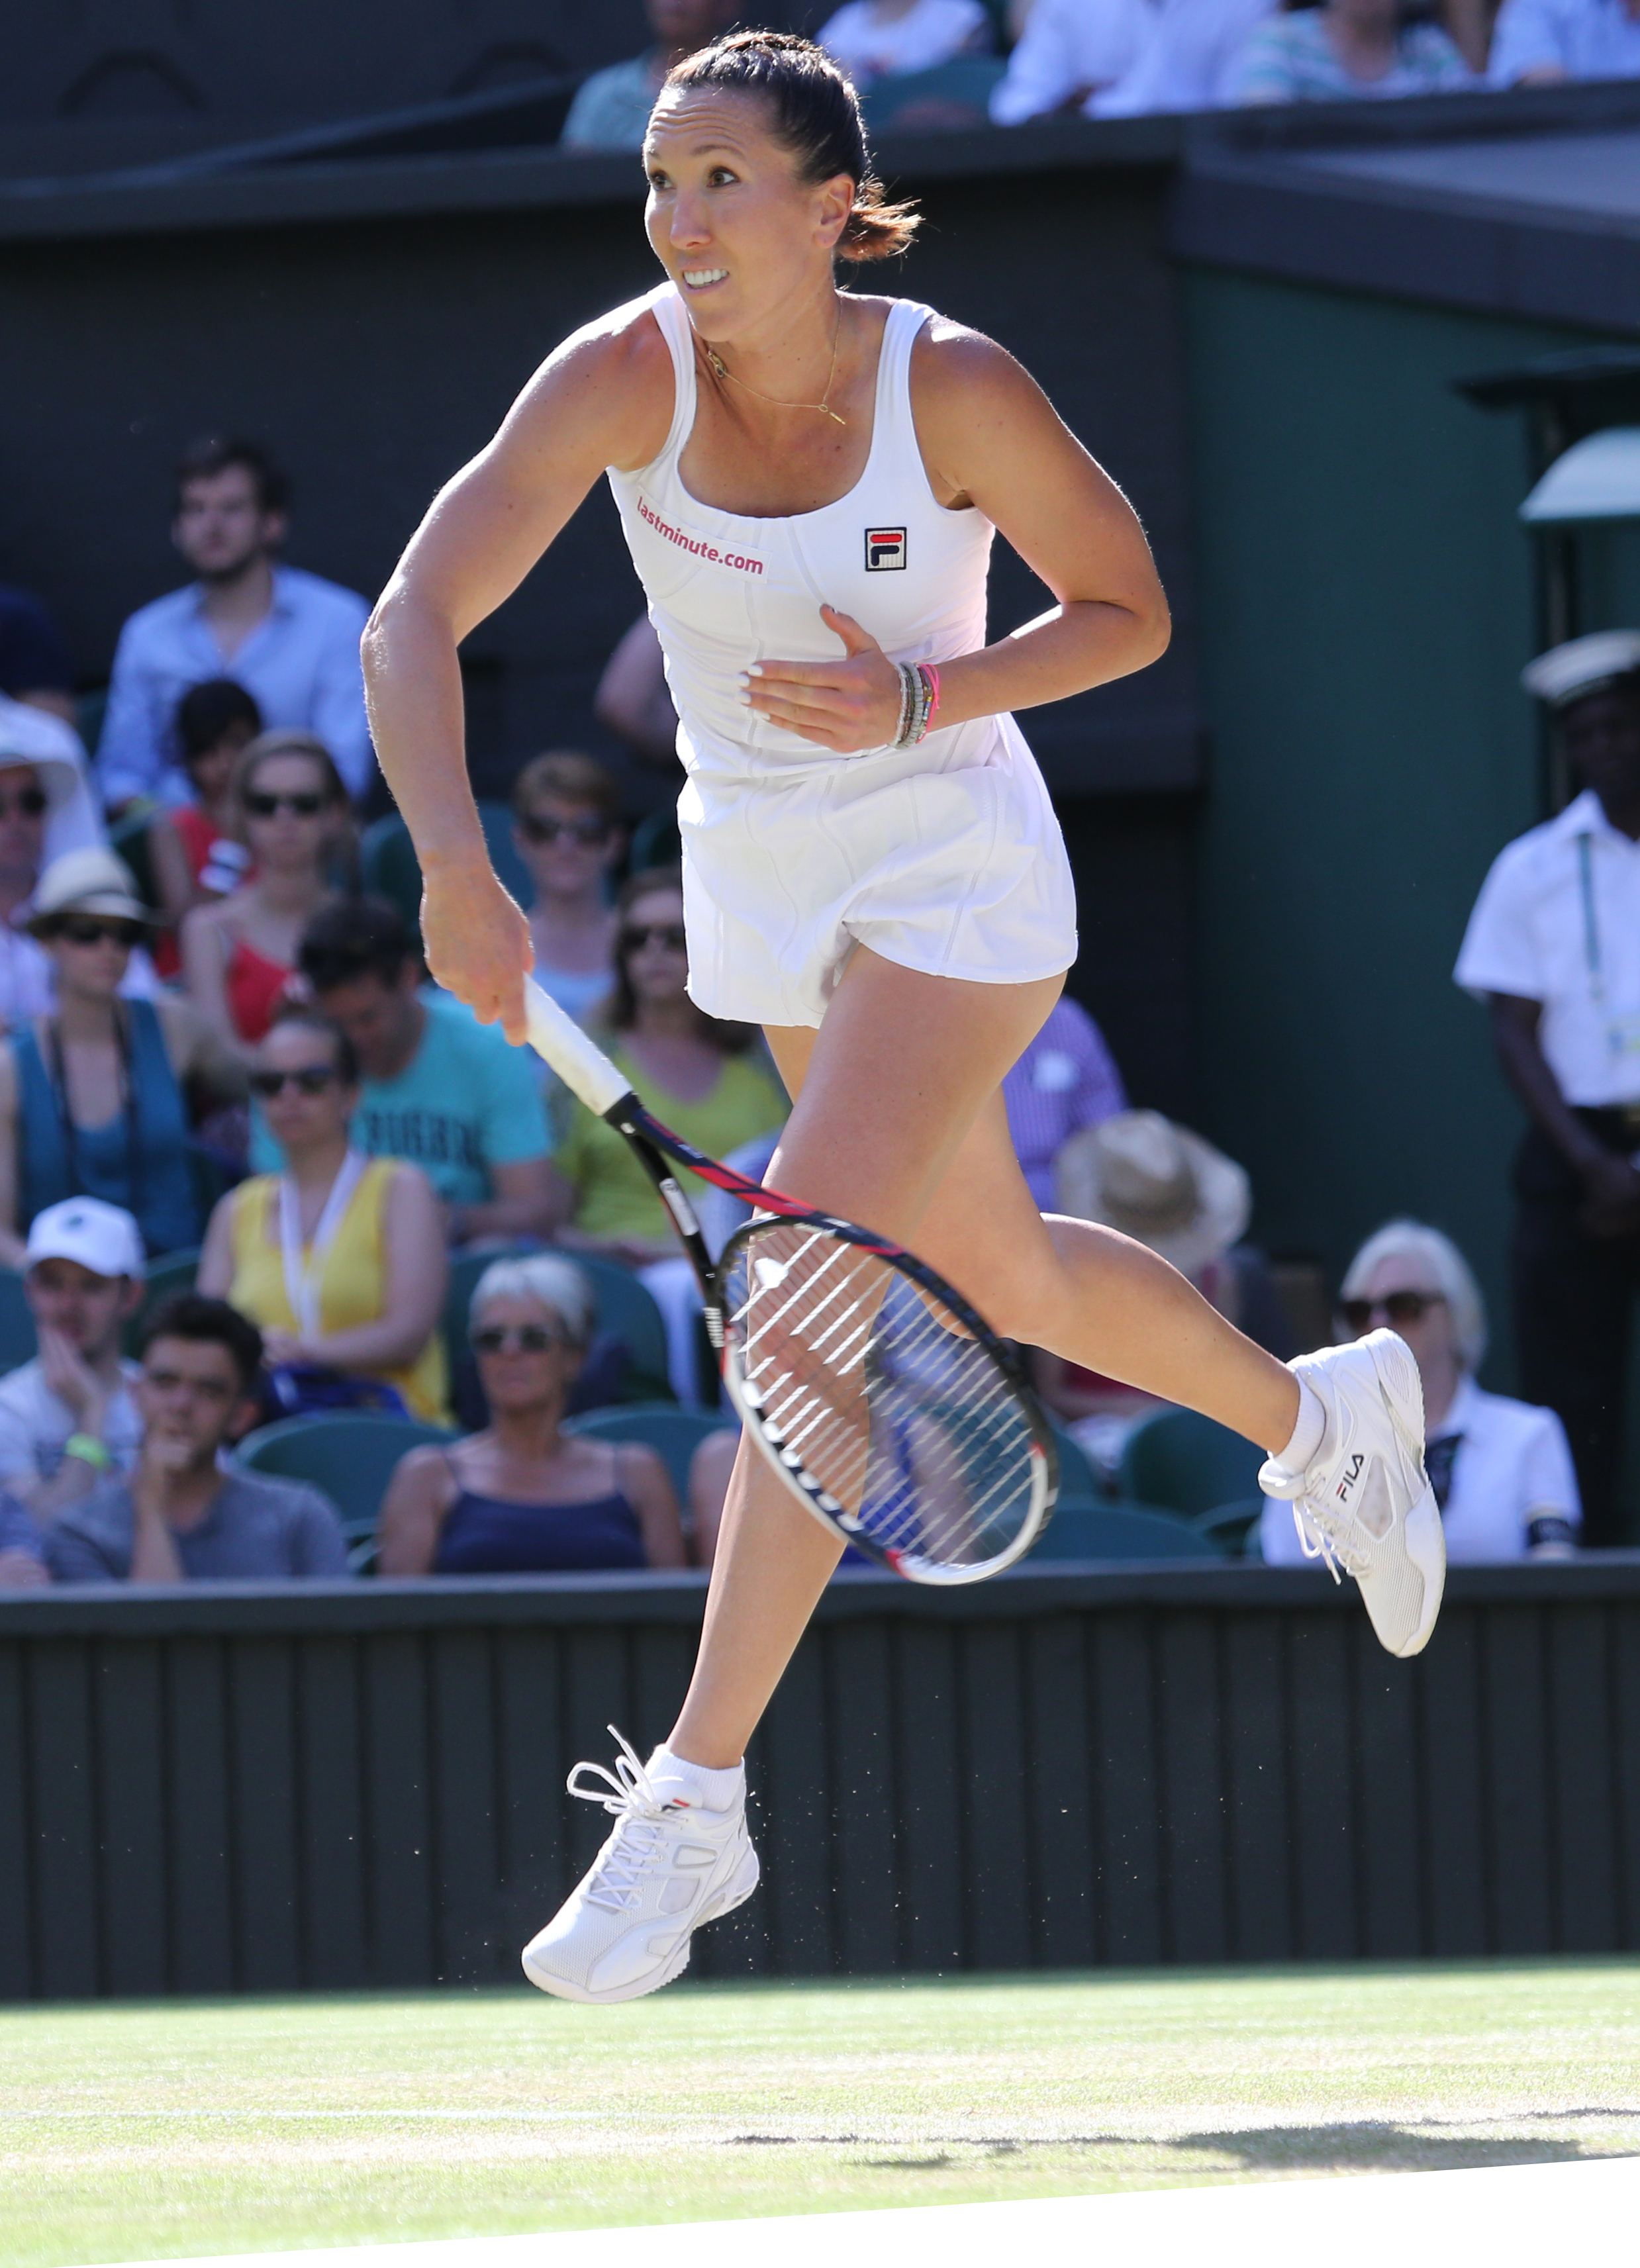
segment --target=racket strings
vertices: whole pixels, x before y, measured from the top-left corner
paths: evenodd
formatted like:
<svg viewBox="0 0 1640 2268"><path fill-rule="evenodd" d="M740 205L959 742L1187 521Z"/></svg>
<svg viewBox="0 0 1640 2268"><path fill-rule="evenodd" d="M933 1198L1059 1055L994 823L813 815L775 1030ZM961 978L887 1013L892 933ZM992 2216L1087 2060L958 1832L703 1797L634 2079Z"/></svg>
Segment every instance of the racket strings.
<svg viewBox="0 0 1640 2268"><path fill-rule="evenodd" d="M824 1491L823 1506L884 1551L935 1567L972 1567L1004 1554L1035 1510L1038 1458L1033 1429L1018 1392L994 1355L937 1294L886 1259L811 1223L760 1222L733 1259L725 1287L727 1316L743 1398L787 1468L801 1468Z"/></svg>

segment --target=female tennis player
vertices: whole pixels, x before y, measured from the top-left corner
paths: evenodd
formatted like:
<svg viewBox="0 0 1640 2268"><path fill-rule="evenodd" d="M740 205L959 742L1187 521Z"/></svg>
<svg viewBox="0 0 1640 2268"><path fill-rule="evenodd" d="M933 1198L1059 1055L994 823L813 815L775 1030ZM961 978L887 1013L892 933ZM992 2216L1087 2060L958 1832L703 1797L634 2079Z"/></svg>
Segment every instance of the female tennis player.
<svg viewBox="0 0 1640 2268"><path fill-rule="evenodd" d="M1167 608L1136 515L1023 369L994 343L912 302L838 291L835 268L900 253L916 225L871 179L854 92L821 50L797 38L750 31L728 37L675 67L658 96L645 144L647 234L667 280L566 340L531 380L492 443L439 495L376 610L365 647L375 746L422 858L427 957L436 978L521 1042L528 925L491 869L464 766L457 645L535 566L601 474L610 480L679 710L691 993L710 1015L761 1023L794 1102L770 1185L913 1247L1001 1332L1212 1416L1266 1449L1265 1486L1292 1499L1307 1550L1356 1577L1383 1643L1411 1654L1433 1627L1444 1571L1438 1517L1422 1468L1422 1413L1415 1365L1389 1332L1284 1366L1239 1335L1167 1263L1098 1226L1038 1214L1010 1148L1000 1082L1046 1017L1076 951L1071 874L1048 796L1011 711L1064 697L1148 666L1168 643ZM676 1727L644 1767L630 1751L589 1790L617 1819L598 1860L524 1957L538 1986L579 2001L623 2001L663 1985L686 1965L691 1931L750 1895L758 1867L744 1826L743 1751L838 1556L838 1545L742 1444L723 1525L696 1672ZM986 562L999 527L1050 591L1049 612L986 646Z"/></svg>

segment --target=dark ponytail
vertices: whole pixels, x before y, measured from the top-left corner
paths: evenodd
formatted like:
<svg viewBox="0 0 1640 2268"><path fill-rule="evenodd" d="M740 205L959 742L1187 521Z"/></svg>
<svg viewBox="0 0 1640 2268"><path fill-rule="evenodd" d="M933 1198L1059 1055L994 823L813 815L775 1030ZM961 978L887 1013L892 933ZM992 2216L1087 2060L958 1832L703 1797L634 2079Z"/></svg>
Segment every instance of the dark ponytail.
<svg viewBox="0 0 1640 2268"><path fill-rule="evenodd" d="M889 202L870 167L857 94L831 56L811 41L796 36L764 30L733 33L685 58L669 73L663 87L717 87L755 94L767 106L772 136L794 158L800 180L816 184L844 173L855 182L853 206L835 248L838 258L858 263L896 256L910 247L921 219L911 202Z"/></svg>

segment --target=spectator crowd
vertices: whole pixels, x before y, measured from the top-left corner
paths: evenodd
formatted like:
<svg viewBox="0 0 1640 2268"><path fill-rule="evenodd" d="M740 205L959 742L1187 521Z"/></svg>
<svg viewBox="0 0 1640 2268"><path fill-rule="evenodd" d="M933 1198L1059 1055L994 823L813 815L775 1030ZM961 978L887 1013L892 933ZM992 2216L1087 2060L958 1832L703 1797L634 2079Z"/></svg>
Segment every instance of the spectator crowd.
<svg viewBox="0 0 1640 2268"><path fill-rule="evenodd" d="M861 89L870 124L905 130L1017 125L1059 114L1097 118L1315 100L1337 101L1640 77L1640 6L1633 0L845 0L814 34ZM735 0L647 0L653 42L644 53L593 73L576 91L562 136L571 148L638 150L660 84L671 65L744 17Z"/></svg>
<svg viewBox="0 0 1640 2268"><path fill-rule="evenodd" d="M357 657L365 599L280 563L290 500L280 469L254 444L207 441L180 464L173 535L194 579L132 615L119 640L92 765L47 613L24 593L0 591L0 1267L12 1287L12 1366L0 1379L0 1585L440 1575L709 1565L738 1432L719 1397L691 1272L666 1210L621 1138L426 976L415 926L420 880L395 814L365 824L377 786ZM1640 632L1580 637L1527 669L1580 791L1558 817L1503 850L1474 909L1456 977L1488 1005L1500 1060L1530 1116L1516 1181L1515 1304L1523 1402L1481 1388L1487 1319L1466 1257L1431 1226L1393 1220L1356 1254L1333 1311L1339 1336L1388 1325L1407 1338L1423 1377L1432 1477L1453 1557L1509 1558L1614 1542L1628 1335L1640 1259ZM691 999L681 874L652 821L635 857L617 777L588 754L555 749L521 764L507 815L541 981L686 1138L757 1175L774 1158L787 1101L758 1034L709 1018ZM1019 1164L1041 1207L1100 1222L1161 1252L1241 1328L1283 1359L1314 1344L1249 1231L1253 1197L1244 1169L1191 1130L1130 1103L1120 1071L1087 1010L1067 995L1008 1078L1003 1100ZM1132 1388L1027 1349L1038 1387L1095 1498L1126 1491L1134 1441L1169 1414ZM849 1L830 29L864 77L983 51L991 23L979 0ZM294 1477L269 1426L363 1418L388 1459L364 1496ZM613 657L599 705L654 755L667 740L653 655L636 625ZM1241 1527L1273 1561L1300 1550L1283 1508L1244 1506ZM683 1174L714 1249L745 1212ZM704 0L656 4L657 40L701 36ZM1014 53L1071 16L1062 0L1036 0ZM1296 14L1264 22L1260 52L1298 54Z"/></svg>

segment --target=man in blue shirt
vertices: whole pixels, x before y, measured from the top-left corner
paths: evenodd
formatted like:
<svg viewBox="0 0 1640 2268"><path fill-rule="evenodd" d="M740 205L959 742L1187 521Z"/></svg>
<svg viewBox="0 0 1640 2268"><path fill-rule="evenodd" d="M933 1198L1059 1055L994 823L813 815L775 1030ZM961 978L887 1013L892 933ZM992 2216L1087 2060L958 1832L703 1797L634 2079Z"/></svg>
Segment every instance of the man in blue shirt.
<svg viewBox="0 0 1640 2268"><path fill-rule="evenodd" d="M303 937L298 961L321 1012L345 1032L357 1051L364 1075L351 1133L366 1154L401 1157L420 1166L446 1204L452 1243L550 1236L552 1218L550 1133L532 1058L509 1046L498 1027L481 1027L466 1005L425 984L413 939L398 910L384 900L341 900L317 914ZM256 1170L277 1170L277 1147L259 1124L251 1155Z"/></svg>
<svg viewBox="0 0 1640 2268"><path fill-rule="evenodd" d="M175 806L193 801L193 790L179 762L174 732L176 705L188 688L208 680L233 679L253 694L267 727L309 730L324 741L355 801L366 796L376 775L365 708L358 644L370 608L363 596L307 572L275 563L288 525L284 477L257 444L210 439L193 446L181 463L173 540L198 579L137 610L124 624L117 646L97 762L102 794L111 811L145 795Z"/></svg>

